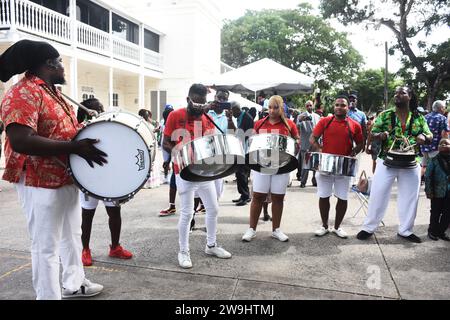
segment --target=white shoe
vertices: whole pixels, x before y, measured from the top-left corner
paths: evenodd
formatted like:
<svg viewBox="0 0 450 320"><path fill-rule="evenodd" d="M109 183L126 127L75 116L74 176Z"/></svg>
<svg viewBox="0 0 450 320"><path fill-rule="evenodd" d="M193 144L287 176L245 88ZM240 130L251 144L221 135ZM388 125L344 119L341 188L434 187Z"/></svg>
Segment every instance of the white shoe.
<svg viewBox="0 0 450 320"><path fill-rule="evenodd" d="M329 233L329 229L327 227L327 229L322 226L317 230L315 231L315 235L319 237L323 236Z"/></svg>
<svg viewBox="0 0 450 320"><path fill-rule="evenodd" d="M87 279L85 279L78 290L74 291L73 291L63 288L62 293L62 298L66 299L69 298L76 298L91 297L99 294L103 290L103 286L99 284L93 283Z"/></svg>
<svg viewBox="0 0 450 320"><path fill-rule="evenodd" d="M289 237L282 232L278 227L276 230L272 232L272 237L277 239L282 242L285 242L289 240Z"/></svg>
<svg viewBox="0 0 450 320"><path fill-rule="evenodd" d="M256 232L253 228L249 228L242 237L242 241L250 242L254 237L255 239L256 233Z"/></svg>
<svg viewBox="0 0 450 320"><path fill-rule="evenodd" d="M337 236L341 238L346 239L348 236L346 232L340 228L336 229L333 229L332 232L337 235Z"/></svg>
<svg viewBox="0 0 450 320"><path fill-rule="evenodd" d="M205 253L209 255L213 255L217 257L223 259L227 259L232 257L231 253L220 247L216 244L213 248L212 246L211 248L206 245L205 249Z"/></svg>
<svg viewBox="0 0 450 320"><path fill-rule="evenodd" d="M178 258L179 266L182 268L189 269L187 268L192 268L192 263L190 257L190 253L188 252L180 251L178 254Z"/></svg>

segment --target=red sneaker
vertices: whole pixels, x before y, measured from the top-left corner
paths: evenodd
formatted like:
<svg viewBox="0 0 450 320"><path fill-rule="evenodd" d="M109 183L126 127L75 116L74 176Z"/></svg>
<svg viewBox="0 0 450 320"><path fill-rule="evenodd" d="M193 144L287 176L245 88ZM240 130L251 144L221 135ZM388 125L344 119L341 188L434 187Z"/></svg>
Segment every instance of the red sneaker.
<svg viewBox="0 0 450 320"><path fill-rule="evenodd" d="M109 256L111 257L123 259L131 259L133 255L132 254L132 253L122 248L123 247L119 245L114 248L114 249L110 246Z"/></svg>
<svg viewBox="0 0 450 320"><path fill-rule="evenodd" d="M165 216L175 215L176 213L176 208L170 208L170 207L166 209L160 211L159 215L160 217Z"/></svg>
<svg viewBox="0 0 450 320"><path fill-rule="evenodd" d="M92 258L90 249L83 249L82 252L82 262L84 266L91 266L92 264Z"/></svg>

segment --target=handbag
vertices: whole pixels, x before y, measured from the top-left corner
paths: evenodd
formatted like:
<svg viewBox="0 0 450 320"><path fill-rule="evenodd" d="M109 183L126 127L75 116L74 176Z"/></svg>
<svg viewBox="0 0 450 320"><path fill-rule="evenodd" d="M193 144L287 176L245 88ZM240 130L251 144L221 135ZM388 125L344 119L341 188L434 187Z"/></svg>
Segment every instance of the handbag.
<svg viewBox="0 0 450 320"><path fill-rule="evenodd" d="M360 192L364 193L368 193L369 189L369 179L368 179L365 171L363 170L360 175L359 180L357 184L357 188Z"/></svg>

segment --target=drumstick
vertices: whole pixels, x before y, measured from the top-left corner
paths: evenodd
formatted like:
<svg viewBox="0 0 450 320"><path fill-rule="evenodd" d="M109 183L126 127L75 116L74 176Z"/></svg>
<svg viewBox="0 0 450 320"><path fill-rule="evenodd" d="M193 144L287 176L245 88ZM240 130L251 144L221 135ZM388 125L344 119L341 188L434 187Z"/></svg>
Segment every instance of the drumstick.
<svg viewBox="0 0 450 320"><path fill-rule="evenodd" d="M76 105L80 108L87 112L88 114L94 116L92 117L96 117L98 116L98 112L96 110L92 110L87 108L81 104L77 102L62 92L60 91L61 94L70 101Z"/></svg>

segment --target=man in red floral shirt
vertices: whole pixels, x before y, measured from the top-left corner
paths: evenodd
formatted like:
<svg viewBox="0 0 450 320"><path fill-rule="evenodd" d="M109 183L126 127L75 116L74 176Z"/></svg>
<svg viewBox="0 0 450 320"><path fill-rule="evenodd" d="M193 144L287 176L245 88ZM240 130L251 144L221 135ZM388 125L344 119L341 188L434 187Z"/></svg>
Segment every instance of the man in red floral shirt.
<svg viewBox="0 0 450 320"><path fill-rule="evenodd" d="M55 84L65 84L64 70L60 56L57 50L47 43L27 40L21 40L6 50L0 57L0 80L6 82L14 75L27 71L24 77L7 91L0 106L0 117L4 122L6 133L5 151L6 161L3 179L15 184L21 204L26 216L31 242L33 285L38 299L57 299L73 297L93 296L101 292L104 287L86 280L81 259L81 211L78 199L78 192L66 170L66 166L69 154L76 154L82 157L93 167L95 162L99 165L106 163L105 154L93 145L99 140L85 139L77 142L71 140L80 128L72 108L63 98L55 87ZM63 266L62 280L63 288L62 293L59 281L59 255Z"/></svg>

